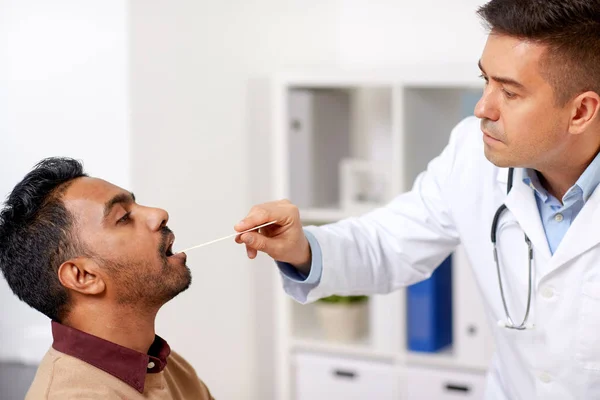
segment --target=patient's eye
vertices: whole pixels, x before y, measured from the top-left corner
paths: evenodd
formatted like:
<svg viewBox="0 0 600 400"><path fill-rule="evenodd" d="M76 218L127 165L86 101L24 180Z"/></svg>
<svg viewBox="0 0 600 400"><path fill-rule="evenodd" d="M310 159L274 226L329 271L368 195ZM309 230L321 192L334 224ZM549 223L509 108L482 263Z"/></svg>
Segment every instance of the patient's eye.
<svg viewBox="0 0 600 400"><path fill-rule="evenodd" d="M130 219L130 212L128 212L116 222L118 223L116 224L120 224L127 223Z"/></svg>

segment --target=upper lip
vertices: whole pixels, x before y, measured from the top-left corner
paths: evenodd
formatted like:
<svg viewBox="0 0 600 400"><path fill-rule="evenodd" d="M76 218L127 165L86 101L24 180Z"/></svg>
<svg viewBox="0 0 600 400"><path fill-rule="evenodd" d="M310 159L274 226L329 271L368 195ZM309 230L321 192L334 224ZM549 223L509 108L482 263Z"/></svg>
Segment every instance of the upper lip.
<svg viewBox="0 0 600 400"><path fill-rule="evenodd" d="M175 240L175 236L171 231L168 236L166 242L167 246L166 247L166 251L167 253L170 252L172 253L172 247Z"/></svg>

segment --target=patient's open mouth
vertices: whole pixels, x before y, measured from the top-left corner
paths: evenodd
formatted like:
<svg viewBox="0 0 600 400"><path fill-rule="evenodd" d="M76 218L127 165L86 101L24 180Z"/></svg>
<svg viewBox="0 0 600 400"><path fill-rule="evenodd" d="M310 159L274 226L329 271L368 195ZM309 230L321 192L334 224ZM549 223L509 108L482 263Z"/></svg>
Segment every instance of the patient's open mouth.
<svg viewBox="0 0 600 400"><path fill-rule="evenodd" d="M179 252L175 252L173 251L173 247L175 239L175 235L171 232L169 232L169 233L164 244L167 247L164 251L165 256L170 259L177 259L181 262L185 263L187 256L185 253Z"/></svg>
<svg viewBox="0 0 600 400"><path fill-rule="evenodd" d="M166 257L170 257L174 255L173 250L173 246L175 238L174 233L170 232L165 239L165 247L166 247L165 251L165 255Z"/></svg>

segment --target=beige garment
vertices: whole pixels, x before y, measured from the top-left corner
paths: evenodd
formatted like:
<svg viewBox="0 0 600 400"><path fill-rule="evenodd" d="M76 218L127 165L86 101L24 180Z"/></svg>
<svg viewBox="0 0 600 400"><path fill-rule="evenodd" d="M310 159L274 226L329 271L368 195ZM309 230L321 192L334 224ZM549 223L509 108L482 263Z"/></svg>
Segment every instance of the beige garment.
<svg viewBox="0 0 600 400"><path fill-rule="evenodd" d="M206 386L197 376L195 371L191 365L175 352L171 352L167 360L167 365L162 372L146 374L143 394L121 380L77 358L65 354L51 348L44 357L38 369L34 380L24 400L57 400L80 399L90 400L119 399L133 400L137 399L184 400L214 400Z"/></svg>

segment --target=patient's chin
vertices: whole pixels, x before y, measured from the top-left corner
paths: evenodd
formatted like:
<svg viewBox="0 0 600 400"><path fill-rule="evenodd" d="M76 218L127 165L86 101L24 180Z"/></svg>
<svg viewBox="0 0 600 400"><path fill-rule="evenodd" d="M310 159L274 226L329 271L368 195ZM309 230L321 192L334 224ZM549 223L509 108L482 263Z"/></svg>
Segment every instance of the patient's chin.
<svg viewBox="0 0 600 400"><path fill-rule="evenodd" d="M190 287L192 282L192 278L190 269L186 266L185 269L186 270L184 276L182 277L181 284L178 289L177 295L178 294L186 290Z"/></svg>
<svg viewBox="0 0 600 400"><path fill-rule="evenodd" d="M180 275L169 284L170 287L165 292L165 297L164 301L166 302L172 299L189 288L191 285L192 280L191 273L190 269L186 266L184 266L184 269Z"/></svg>

